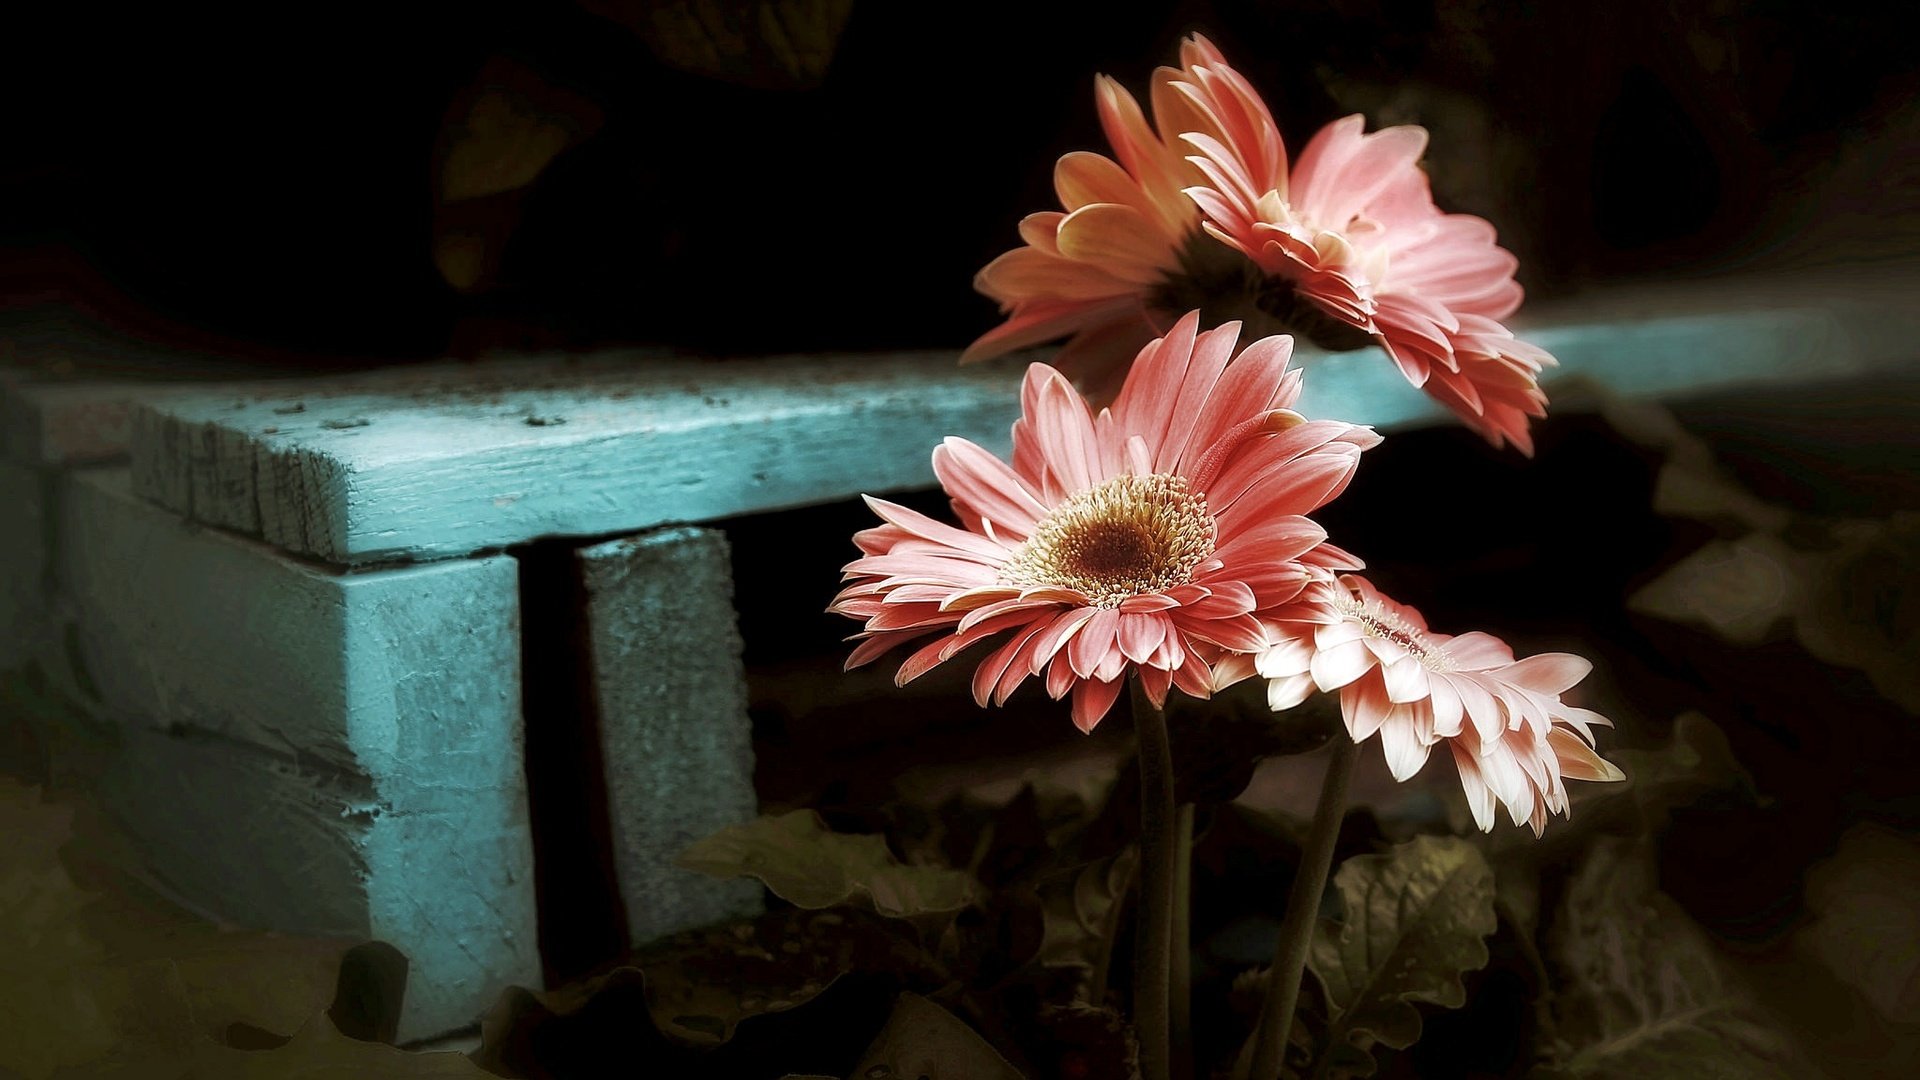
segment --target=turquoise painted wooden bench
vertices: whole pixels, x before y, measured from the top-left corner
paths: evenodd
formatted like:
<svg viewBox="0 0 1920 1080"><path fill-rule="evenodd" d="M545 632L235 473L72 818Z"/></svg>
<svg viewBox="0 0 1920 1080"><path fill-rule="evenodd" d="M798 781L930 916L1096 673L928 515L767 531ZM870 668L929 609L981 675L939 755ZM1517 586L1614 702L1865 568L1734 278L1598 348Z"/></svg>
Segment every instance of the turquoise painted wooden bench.
<svg viewBox="0 0 1920 1080"><path fill-rule="evenodd" d="M0 464L0 669L31 661L62 676L126 747L110 771L111 806L141 839L152 876L186 901L225 919L289 931L366 933L392 941L414 960L404 1035L419 1037L470 1025L504 984L539 980L530 808L521 766L523 737L554 718L529 715L523 658L552 663L557 640L576 643L584 696L551 704L593 713L609 841L630 941L754 909L757 890L687 877L669 864L690 839L754 813L751 752L724 534L701 525L751 513L932 484L928 453L941 434L961 434L1003 452L1016 409L1017 361L961 370L948 352L708 361L655 353L533 358L332 378L185 387L0 383L9 461ZM1915 278L1884 273L1863 280L1712 284L1618 292L1532 313L1523 332L1561 358L1557 379L1578 375L1623 393L1668 396L1913 369L1920 357ZM1303 411L1397 428L1442 418L1375 353L1324 356L1307 352ZM537 611L523 603L533 573L543 589Z"/></svg>
<svg viewBox="0 0 1920 1080"><path fill-rule="evenodd" d="M286 550L345 565L454 557L551 536L601 536L931 484L930 449L942 434L961 435L1003 452L1017 407L1015 364L957 368L947 351L889 355L718 361L617 355L505 365L487 372L403 372L339 387L288 384L178 398L136 411L131 427L137 493L190 518L257 536ZM1558 375L1582 374L1625 393L1668 395L1764 382L1803 381L1876 371L1913 359L1914 290L1883 282L1873 291L1771 285L1786 296L1682 288L1625 293L1535 315L1524 332L1562 360ZM1301 410L1390 428L1442 419L1439 410L1372 351L1320 356L1301 350L1309 372Z"/></svg>

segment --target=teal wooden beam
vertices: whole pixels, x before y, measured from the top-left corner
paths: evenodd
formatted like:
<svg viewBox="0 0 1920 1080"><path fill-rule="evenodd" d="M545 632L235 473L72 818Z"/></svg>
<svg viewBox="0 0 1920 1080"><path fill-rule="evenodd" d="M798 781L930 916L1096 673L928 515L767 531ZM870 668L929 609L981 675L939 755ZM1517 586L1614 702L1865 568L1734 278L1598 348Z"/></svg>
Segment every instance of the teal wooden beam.
<svg viewBox="0 0 1920 1080"><path fill-rule="evenodd" d="M258 536L290 552L342 564L455 557L552 536L593 537L929 485L931 448L943 434L958 434L1003 451L1017 406L1018 361L961 369L943 352L726 361L610 354L590 358L218 389L151 402L137 410L131 427L136 491L190 518ZM1545 312L1523 331L1562 360L1548 381L1578 374L1624 394L1666 396L1886 371L1916 364L1914 291L1893 280L1876 291L1670 288L1614 294ZM1323 356L1305 350L1304 412L1390 428L1443 421L1441 412L1374 350Z"/></svg>

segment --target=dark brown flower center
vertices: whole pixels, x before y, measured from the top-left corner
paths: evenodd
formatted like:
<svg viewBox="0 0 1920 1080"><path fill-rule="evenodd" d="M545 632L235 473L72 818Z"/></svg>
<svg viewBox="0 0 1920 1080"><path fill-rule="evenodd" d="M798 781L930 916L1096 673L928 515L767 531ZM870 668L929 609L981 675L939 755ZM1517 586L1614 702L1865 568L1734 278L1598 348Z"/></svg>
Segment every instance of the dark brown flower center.
<svg viewBox="0 0 1920 1080"><path fill-rule="evenodd" d="M1263 273L1250 259L1200 230L1188 236L1179 254L1180 270L1168 272L1147 298L1150 306L1173 317L1198 309L1203 330L1235 319L1243 322L1242 342L1280 334L1292 334L1328 351L1347 351L1371 346L1373 340L1362 331L1334 319L1301 298L1292 282Z"/></svg>
<svg viewBox="0 0 1920 1080"><path fill-rule="evenodd" d="M1184 477L1158 475L1117 477L1068 497L1049 513L1001 571L1002 582L1024 586L1061 586L1081 592L1096 606L1115 607L1130 597L1161 591L1187 582L1195 568L1214 552L1214 523L1203 496L1191 492Z"/></svg>

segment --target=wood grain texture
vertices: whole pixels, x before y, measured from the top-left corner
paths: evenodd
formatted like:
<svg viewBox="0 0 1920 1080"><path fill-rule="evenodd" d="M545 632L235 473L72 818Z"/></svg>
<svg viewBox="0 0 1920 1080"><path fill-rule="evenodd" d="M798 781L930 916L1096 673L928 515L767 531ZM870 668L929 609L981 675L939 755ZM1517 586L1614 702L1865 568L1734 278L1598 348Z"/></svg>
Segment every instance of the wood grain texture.
<svg viewBox="0 0 1920 1080"><path fill-rule="evenodd" d="M98 470L63 478L54 579L73 624L75 660L95 711L118 746L99 789L118 819L132 830L152 876L184 902L232 922L289 932L359 934L390 941L413 963L401 1035L421 1038L471 1024L507 984L534 985L539 977L521 741L517 575L514 561L504 556L343 575L289 560L261 545L189 523L131 497L125 470Z"/></svg>
<svg viewBox="0 0 1920 1080"><path fill-rule="evenodd" d="M283 386L173 399L142 408L134 418L134 478L137 492L191 518L257 535L286 550L340 563L445 558L551 536L591 537L809 503L859 490L889 490L927 483L935 433L954 432L1004 450L1016 400L1015 370L1007 364L955 370L950 353L726 362L606 355L587 363L519 364L470 372L464 381L390 389L387 380L362 381L360 393L311 384L303 395Z"/></svg>
<svg viewBox="0 0 1920 1080"><path fill-rule="evenodd" d="M187 516L256 536L288 551L342 564L452 557L551 536L596 537L931 484L930 451L942 435L957 434L1004 452L1015 413L1019 362L958 369L947 352L720 362L607 354L585 361L552 360L438 375L233 388L149 404L135 414L133 432L136 491ZM1627 394L1668 396L1737 386L1842 377L1914 364L1915 294L1898 280L1871 290L1641 290L1552 311L1524 331L1562 361L1548 382L1579 374ZM1301 350L1306 379L1301 411L1388 428L1443 419L1443 413L1374 350L1318 356Z"/></svg>
<svg viewBox="0 0 1920 1080"><path fill-rule="evenodd" d="M675 861L694 841L753 818L757 810L742 647L736 624L729 553L725 535L711 529L675 528L586 548L576 554L588 601L587 622L617 872L631 939L635 946L680 930L759 912L762 889L751 880L719 880L677 868Z"/></svg>

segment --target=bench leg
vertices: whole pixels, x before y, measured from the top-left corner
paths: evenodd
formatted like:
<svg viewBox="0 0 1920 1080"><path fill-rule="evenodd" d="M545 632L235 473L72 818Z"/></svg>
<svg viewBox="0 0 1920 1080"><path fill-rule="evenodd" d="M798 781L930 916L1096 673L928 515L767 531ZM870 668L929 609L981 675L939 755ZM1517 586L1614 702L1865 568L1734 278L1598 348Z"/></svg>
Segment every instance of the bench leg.
<svg viewBox="0 0 1920 1080"><path fill-rule="evenodd" d="M679 869L674 860L692 843L724 827L746 821L756 815L751 738L728 547L724 533L706 528L671 528L582 549L576 556L586 601L586 633L600 727L616 871L630 939L636 945L686 928L759 912L762 894L756 882L717 880Z"/></svg>

